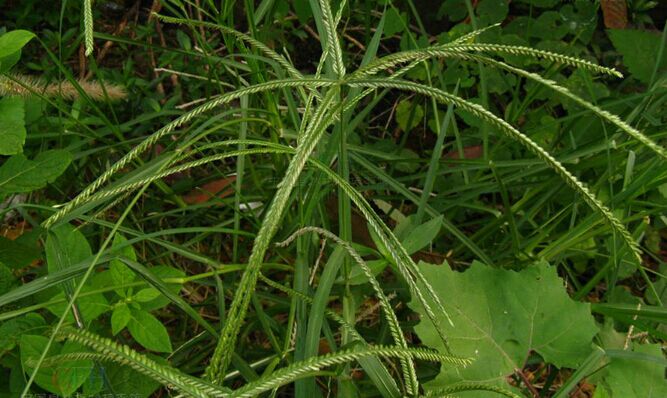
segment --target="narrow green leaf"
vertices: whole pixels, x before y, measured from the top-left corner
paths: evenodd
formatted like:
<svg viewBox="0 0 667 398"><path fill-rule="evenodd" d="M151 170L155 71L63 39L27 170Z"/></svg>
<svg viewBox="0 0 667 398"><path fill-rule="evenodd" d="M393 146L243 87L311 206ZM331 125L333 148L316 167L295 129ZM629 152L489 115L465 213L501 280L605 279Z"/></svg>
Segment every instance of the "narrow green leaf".
<svg viewBox="0 0 667 398"><path fill-rule="evenodd" d="M636 305L626 304L616 304L594 303L591 306L593 312L606 315L620 320L635 319L642 319L653 322L667 323L667 308L656 306L644 305L638 308Z"/></svg>
<svg viewBox="0 0 667 398"><path fill-rule="evenodd" d="M92 258L86 260L68 268L43 277L38 278L30 282L26 283L7 293L0 296L0 307L17 301L35 294L41 291L51 288L85 273L90 266ZM103 255L95 264L96 267L105 265L112 258L107 255Z"/></svg>
<svg viewBox="0 0 667 398"><path fill-rule="evenodd" d="M564 398L569 397L569 393L579 384L579 382L590 374L594 373L600 365L601 360L604 358L605 351L597 345L594 345L593 350L587 359L577 369L563 385L553 397L554 398Z"/></svg>
<svg viewBox="0 0 667 398"><path fill-rule="evenodd" d="M661 397L667 396L667 384L665 381L665 371L664 356L660 344L648 344L642 345L636 344L628 354L643 354L663 360L662 364L647 360L640 360L633 358L629 355L625 357L613 357L607 368L607 374L602 384L608 388L612 397L634 398Z"/></svg>
<svg viewBox="0 0 667 398"><path fill-rule="evenodd" d="M49 231L45 246L45 250L48 270L50 274L66 269L87 259L92 256L92 251L86 239L81 232L69 224L63 224ZM68 281L63 284L64 292L70 295L74 289L74 285L73 281Z"/></svg>
<svg viewBox="0 0 667 398"><path fill-rule="evenodd" d="M331 288L345 257L345 252L342 247L337 246L324 266L313 300L310 310L305 338L303 359L314 357L318 354L321 331L325 315L324 311L330 299Z"/></svg>

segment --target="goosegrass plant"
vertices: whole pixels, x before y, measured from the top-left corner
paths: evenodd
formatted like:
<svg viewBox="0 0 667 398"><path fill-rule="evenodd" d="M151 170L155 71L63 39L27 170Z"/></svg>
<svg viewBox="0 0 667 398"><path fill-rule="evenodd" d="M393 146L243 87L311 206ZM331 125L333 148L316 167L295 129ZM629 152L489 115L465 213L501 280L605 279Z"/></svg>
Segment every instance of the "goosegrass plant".
<svg viewBox="0 0 667 398"><path fill-rule="evenodd" d="M529 47L481 43L479 39L488 28L476 30L448 43L381 56L377 55L387 13L386 9L359 65L351 64L339 32L347 4L343 0L335 10L328 0L310 1L321 44L321 57L312 76L299 71L288 58L255 38L224 24L189 18L179 1L166 3L170 16L154 13L155 20L192 29L205 53L209 49L201 31L221 33L228 48L237 48L252 72L250 79L234 72L240 87L205 99L141 141L124 146L125 155L105 169L73 199L56 209L42 225L51 231L76 219L108 228L96 255L72 268L57 270L0 298L5 306L51 285L74 280L61 314L39 356L26 362L30 377L22 392L27 393L40 371L70 361L93 361L98 367L108 363L127 366L184 396L249 397L268 392L275 396L281 387L294 383L295 396L313 396L317 388L316 381L351 372L350 364L359 363L382 397L419 396L422 390L417 361L433 361L447 367L469 367L475 358L462 357L449 345L447 329L457 327L433 285L371 199L356 187L351 164L358 165L419 207L417 220L440 213L429 204L446 131L456 128L456 113L463 110L484 124L484 132L505 137L535 157L530 166L548 169L593 211L581 231L611 235L630 263L638 269L654 300L662 300L643 264L637 233L627 228L627 222L566 166L569 162L487 108L460 95L458 85L453 89L411 80L411 72L436 60L455 60L514 74L572 101L622 135L623 144L663 162L667 153L661 145L614 114L585 99L551 79L499 59L503 55L518 55L600 75L622 77L617 70L567 55ZM146 356L129 347L87 330L85 324L67 325L68 313L77 311L77 300L89 293L83 290L96 269L119 260L183 312L204 331L189 342L213 341L199 360L207 366L195 375ZM122 225L153 183L170 197L176 197L163 180L171 176L218 164L235 158L234 211L229 229L204 228L205 235L233 232L233 269L161 239L167 230L152 238L144 232L121 246L113 244L115 233L133 233ZM358 115L369 115L385 96L397 91L430 99L436 111L438 104L447 106L433 157L427 164L423 191L417 195L348 143L352 133L362 128ZM213 268L205 275L214 277L221 325L214 326L140 263L121 250L145 239ZM352 206L368 225L377 246L414 299L423 309L423 316L442 343L443 352L413 346L381 281L352 243ZM391 346L368 343L357 329L357 312L349 276L358 267L372 289L391 339ZM251 204L242 182L256 177L244 159L262 156L284 166L275 190L258 215L241 212ZM237 349L251 308L258 316L276 354L263 374L256 374ZM288 321L282 343L273 335L275 327L257 299L263 284L289 297ZM275 251L284 257L291 244L297 248L291 288L265 275L268 253ZM465 383L426 392L426 396L447 396L470 390L515 397L517 393L490 383ZM331 190L330 184L337 188L337 233L318 223L319 202ZM335 245L321 271L317 286L311 286L310 277L316 273L312 232ZM238 265L241 218L257 223L249 258ZM331 334L326 317L341 327L340 347L327 354L317 354L321 333ZM447 219L443 226L460 240L461 244L485 261L490 256ZM506 195L507 175L497 171L486 137L484 150L489 152L486 162L502 192L506 207L513 208ZM90 1L84 1L84 40L87 56L93 51L93 25ZM59 341L76 343L89 350L51 355L49 350ZM328 308L332 287L342 279L341 313ZM151 161L142 157L165 137L174 137L172 144ZM271 125L269 137L248 136L252 125ZM114 224L103 221L103 215L124 203L125 207ZM337 377L338 389L343 396L355 388L347 377ZM217 130L238 127L238 136L223 140L215 139ZM244 373L245 384L229 383L232 365ZM251 108L255 96L266 100L268 111ZM235 271L241 272L238 280L219 278ZM514 244L520 246L516 223L512 224ZM190 210L181 202L177 201L177 212ZM337 374L324 371L333 367L343 367ZM175 233L192 232L196 229L178 228ZM203 8L197 8L203 15L213 17ZM227 307L226 293L233 295Z"/></svg>

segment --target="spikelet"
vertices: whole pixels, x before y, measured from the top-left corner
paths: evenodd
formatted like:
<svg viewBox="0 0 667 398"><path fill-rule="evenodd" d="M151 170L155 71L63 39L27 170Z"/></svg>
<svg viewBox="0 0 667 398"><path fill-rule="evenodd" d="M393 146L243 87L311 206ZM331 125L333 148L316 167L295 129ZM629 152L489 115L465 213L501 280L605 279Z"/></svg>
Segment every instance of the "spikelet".
<svg viewBox="0 0 667 398"><path fill-rule="evenodd" d="M41 78L32 76L17 74L12 74L6 76L0 75L0 96L13 96L28 97L32 95L38 94L49 98L60 97L67 100L74 100L80 98L80 94L76 86L69 81L47 83ZM104 83L104 89L101 83L95 81L78 80L77 84L87 95L91 99L97 101L102 101L107 99L111 101L117 101L127 98L127 93L124 87L110 83Z"/></svg>

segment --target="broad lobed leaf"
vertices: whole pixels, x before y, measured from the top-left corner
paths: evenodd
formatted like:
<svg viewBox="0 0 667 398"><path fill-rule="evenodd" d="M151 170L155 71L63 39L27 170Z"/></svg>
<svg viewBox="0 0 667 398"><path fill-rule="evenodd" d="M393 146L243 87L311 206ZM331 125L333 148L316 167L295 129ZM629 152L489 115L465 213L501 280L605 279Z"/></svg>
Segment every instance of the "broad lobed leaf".
<svg viewBox="0 0 667 398"><path fill-rule="evenodd" d="M576 367L591 352L591 341L598 331L588 304L574 302L567 294L562 281L558 276L555 269L543 261L519 271L493 268L475 261L470 268L463 272L454 271L446 263L440 266L420 262L420 269L432 284L452 319L453 326L444 323L451 350L455 354L474 358L472 365L458 370L443 369L436 379L426 384L427 388L441 387L461 382L485 382L501 385L506 385L506 377L523 368L532 352L536 352L547 362L559 367ZM421 305L413 299L409 306L422 315L422 320L414 329L425 345L445 353L445 348L424 317Z"/></svg>

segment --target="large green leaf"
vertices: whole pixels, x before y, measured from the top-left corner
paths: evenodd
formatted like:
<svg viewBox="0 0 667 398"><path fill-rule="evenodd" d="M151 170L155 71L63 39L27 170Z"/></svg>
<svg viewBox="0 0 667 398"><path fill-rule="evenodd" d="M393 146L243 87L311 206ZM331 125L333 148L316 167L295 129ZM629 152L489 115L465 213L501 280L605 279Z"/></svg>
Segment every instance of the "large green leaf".
<svg viewBox="0 0 667 398"><path fill-rule="evenodd" d="M18 51L34 37L34 34L28 31L24 30L16 30L5 33L0 37L0 57L4 57L12 54Z"/></svg>
<svg viewBox="0 0 667 398"><path fill-rule="evenodd" d="M644 83L649 83L655 67L661 41L660 36L651 32L644 30L636 30L624 29L622 30L609 30L608 34L614 46L623 57L623 63L634 77ZM663 52L661 62L661 70L667 69L667 52Z"/></svg>
<svg viewBox="0 0 667 398"><path fill-rule="evenodd" d="M87 325L104 313L111 310L107 300L102 293L86 294L94 289L90 286L84 286L81 291L82 295L76 299L76 304L77 308L83 320ZM68 300L63 292L60 292L50 298L53 300L64 300L59 303L48 306L47 309L55 315L55 316L60 317L66 309ZM74 322L74 318L71 312L67 316L67 320L70 322Z"/></svg>
<svg viewBox="0 0 667 398"><path fill-rule="evenodd" d="M394 35L403 31L406 25L405 20L406 18L405 13L402 14L393 7L387 9L385 14L384 37L390 37Z"/></svg>
<svg viewBox="0 0 667 398"><path fill-rule="evenodd" d="M5 97L0 100L0 155L12 155L22 153L24 143L26 137L25 120L24 99L17 97Z"/></svg>
<svg viewBox="0 0 667 398"><path fill-rule="evenodd" d="M53 273L60 270L68 268L85 260L92 255L92 251L85 237L80 231L69 224L63 224L49 231L45 246L47 264L49 273Z"/></svg>
<svg viewBox="0 0 667 398"><path fill-rule="evenodd" d="M55 288L64 282L77 277L85 273L90 266L99 267L103 266L110 261L110 256L104 254L95 263L91 265L91 261L95 258L91 258L62 271L52 274L40 277L17 287L11 291L0 296L0 307L9 304L14 303L33 295L50 295L49 297L56 293Z"/></svg>
<svg viewBox="0 0 667 398"><path fill-rule="evenodd" d="M307 23L309 18L313 16L311 8L309 4L309 0L294 0L291 2L297 16L302 23Z"/></svg>
<svg viewBox="0 0 667 398"><path fill-rule="evenodd" d="M92 256L92 251L84 235L70 224L63 224L49 231L45 246L46 257L49 274L53 274L59 271L69 268L82 262ZM91 321L110 309L107 301L103 294L98 294L85 295L77 299L77 307L86 323ZM53 297L53 299L65 299L74 291L76 280L69 280L62 284L67 295L61 292ZM48 307L56 316L60 316L66 308L67 302L62 302ZM90 291L92 287L88 285L82 289L83 294ZM71 319L72 315L68 314Z"/></svg>
<svg viewBox="0 0 667 398"><path fill-rule="evenodd" d="M127 326L132 336L136 339L139 344L148 349L158 352L171 352L172 348L168 333L166 329L162 323L148 312L141 310L131 309L131 318L128 323Z"/></svg>
<svg viewBox="0 0 667 398"><path fill-rule="evenodd" d="M17 62L20 57L20 49L34 37L34 34L28 31L22 30L13 30L15 31L8 32L0 36L0 73L6 72Z"/></svg>
<svg viewBox="0 0 667 398"><path fill-rule="evenodd" d="M35 382L41 387L50 392L64 396L69 396L79 388L85 382L91 371L93 366L92 361L86 360L79 360L60 363L51 367L42 366L35 377ZM39 359L48 342L48 338L38 335L26 335L21 336L20 343L21 361L27 373L31 375L32 369L31 364ZM63 354L82 351L81 346L68 342L61 346L58 344L53 344L49 355Z"/></svg>
<svg viewBox="0 0 667 398"><path fill-rule="evenodd" d="M0 325L0 357L5 352L13 350L23 334L32 334L40 331L47 326L42 316L35 313L29 313L24 316L11 319L5 322Z"/></svg>
<svg viewBox="0 0 667 398"><path fill-rule="evenodd" d="M503 386L507 376L524 367L531 352L537 352L548 362L560 367L576 367L591 352L591 343L598 330L590 313L589 305L575 302L569 298L555 268L545 263L538 263L519 272L493 268L476 262L464 273L452 271L448 265L439 266L419 263L426 279L430 281L453 321L453 327L443 318L443 324L453 353L461 356L474 358L473 364L463 369L444 369L427 387L443 386L462 381L487 382ZM427 320L422 306L414 298L409 306L422 315L422 321L414 328L423 343L444 352L445 348L432 324Z"/></svg>
<svg viewBox="0 0 667 398"><path fill-rule="evenodd" d="M150 396L160 385L158 382L139 373L127 366L110 362L104 362L100 364L102 368L108 384L104 380L101 369L94 369L92 374L84 385L83 390L84 396L117 397L125 397L142 398ZM161 358L155 356L154 361L162 362Z"/></svg>
<svg viewBox="0 0 667 398"><path fill-rule="evenodd" d="M481 0L477 7L477 12L479 16L480 25L485 26L501 22L507 17L509 10L509 2L506 0Z"/></svg>
<svg viewBox="0 0 667 398"><path fill-rule="evenodd" d="M602 384L598 389L604 388L607 392L611 392L610 397L635 398L658 398L667 397L667 381L665 381L665 365L647 359L651 358L664 359L660 344L648 344L644 345L636 345L630 354L636 354L636 359L629 355L627 358L612 358L606 369L607 373Z"/></svg>
<svg viewBox="0 0 667 398"><path fill-rule="evenodd" d="M0 168L0 194L18 193L29 192L44 187L47 183L52 182L65 171L71 161L71 153L61 150L51 150L40 153L34 160L29 160L22 154L15 155L8 159Z"/></svg>
<svg viewBox="0 0 667 398"><path fill-rule="evenodd" d="M50 230L45 245L45 249L48 272L51 274L68 268L83 261L92 256L92 251L85 237L80 231L69 224L64 224ZM62 285L68 293L72 293L74 288L74 281L67 281Z"/></svg>

